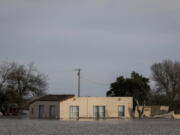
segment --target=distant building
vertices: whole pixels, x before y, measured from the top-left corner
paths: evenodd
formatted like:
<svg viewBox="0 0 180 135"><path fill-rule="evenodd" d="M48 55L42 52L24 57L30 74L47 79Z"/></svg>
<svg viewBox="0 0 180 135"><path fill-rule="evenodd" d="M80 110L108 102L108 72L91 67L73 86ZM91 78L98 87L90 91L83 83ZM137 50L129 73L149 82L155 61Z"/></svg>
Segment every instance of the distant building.
<svg viewBox="0 0 180 135"><path fill-rule="evenodd" d="M171 112L173 116L173 119L180 119L180 110L176 110Z"/></svg>
<svg viewBox="0 0 180 135"><path fill-rule="evenodd" d="M30 103L30 118L55 119L61 119L65 120L72 119L118 119L122 118L123 119L127 119L131 118L131 116L133 108L133 98L131 97L79 97L72 95L47 95L36 99Z"/></svg>
<svg viewBox="0 0 180 135"><path fill-rule="evenodd" d="M163 114L167 114L169 110L169 106L161 106L155 105L153 106L146 106L144 107L144 111L143 116L146 117L151 117L157 115ZM138 118L138 115L137 108L136 106L135 113L135 118ZM142 106L140 106L141 111L142 110Z"/></svg>

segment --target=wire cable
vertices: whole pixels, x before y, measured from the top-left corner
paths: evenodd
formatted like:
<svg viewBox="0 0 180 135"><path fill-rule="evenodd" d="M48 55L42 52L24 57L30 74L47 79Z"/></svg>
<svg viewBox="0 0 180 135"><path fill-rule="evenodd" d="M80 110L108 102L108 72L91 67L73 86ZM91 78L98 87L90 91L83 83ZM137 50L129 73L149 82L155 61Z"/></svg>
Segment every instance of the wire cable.
<svg viewBox="0 0 180 135"><path fill-rule="evenodd" d="M81 78L85 80L98 85L105 86L110 85L105 83L95 81L90 79L84 78L86 77L81 76Z"/></svg>

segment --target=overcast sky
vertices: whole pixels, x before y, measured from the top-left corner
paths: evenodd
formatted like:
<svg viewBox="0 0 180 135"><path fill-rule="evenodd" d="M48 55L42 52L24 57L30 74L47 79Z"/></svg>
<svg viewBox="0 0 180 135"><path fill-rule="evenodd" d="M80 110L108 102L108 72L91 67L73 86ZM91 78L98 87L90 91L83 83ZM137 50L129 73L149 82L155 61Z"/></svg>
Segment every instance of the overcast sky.
<svg viewBox="0 0 180 135"><path fill-rule="evenodd" d="M160 62L165 59L180 60L180 0L80 0L0 0L0 62L7 61L14 61L23 64L27 64L33 61L38 69L49 76L49 93L64 94L72 93L77 94L77 75L74 68L82 68L81 95L86 96L104 96L109 87L110 83L114 81L119 75L129 76L132 71L136 71L145 76L151 77L150 66L156 62Z"/></svg>

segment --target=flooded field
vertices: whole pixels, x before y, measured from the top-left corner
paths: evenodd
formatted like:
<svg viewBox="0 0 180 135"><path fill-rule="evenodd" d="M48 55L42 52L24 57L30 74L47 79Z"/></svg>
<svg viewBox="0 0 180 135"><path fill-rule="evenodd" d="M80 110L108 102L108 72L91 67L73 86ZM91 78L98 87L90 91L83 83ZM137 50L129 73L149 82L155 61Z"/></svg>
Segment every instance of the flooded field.
<svg viewBox="0 0 180 135"><path fill-rule="evenodd" d="M71 121L49 120L33 120L25 119L21 120L15 119L0 119L0 135L179 135L180 133L180 121L176 120L114 120L94 121Z"/></svg>

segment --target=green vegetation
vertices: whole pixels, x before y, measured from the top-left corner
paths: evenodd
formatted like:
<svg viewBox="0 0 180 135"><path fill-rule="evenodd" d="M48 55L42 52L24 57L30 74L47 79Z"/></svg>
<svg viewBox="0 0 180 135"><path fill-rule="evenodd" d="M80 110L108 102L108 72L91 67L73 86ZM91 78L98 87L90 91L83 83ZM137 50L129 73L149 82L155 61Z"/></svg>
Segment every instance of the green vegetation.
<svg viewBox="0 0 180 135"><path fill-rule="evenodd" d="M130 78L125 78L122 76L118 77L116 80L116 82L112 83L111 86L110 90L107 92L107 96L132 96L134 100L134 105L138 106L137 107L137 110L139 114L139 118L141 118L143 113L145 104L149 101L150 89L149 83L149 79L142 76L135 72L132 72ZM141 105L143 105L142 111L139 107Z"/></svg>
<svg viewBox="0 0 180 135"><path fill-rule="evenodd" d="M146 105L168 105L170 108L170 110L179 110L180 108L180 62L174 62L170 60L164 60L164 61L160 63L156 63L151 66L152 76L152 78L155 83L155 87L154 90L150 89L149 80L148 78L142 76L135 72L132 72L130 78L126 78L122 76L118 77L115 82L111 83L110 90L106 92L107 96L132 96L134 99L134 109L136 105L138 110L140 119L142 114L143 114L145 104ZM139 110L139 105L143 106L143 110Z"/></svg>

